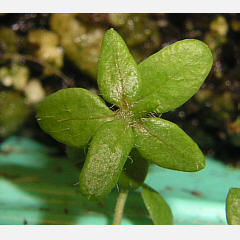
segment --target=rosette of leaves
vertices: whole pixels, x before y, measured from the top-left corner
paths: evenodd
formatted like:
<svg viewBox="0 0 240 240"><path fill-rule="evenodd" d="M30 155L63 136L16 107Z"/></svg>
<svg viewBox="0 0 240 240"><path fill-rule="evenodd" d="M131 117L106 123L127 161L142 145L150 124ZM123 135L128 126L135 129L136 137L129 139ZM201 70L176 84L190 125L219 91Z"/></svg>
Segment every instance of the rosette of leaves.
<svg viewBox="0 0 240 240"><path fill-rule="evenodd" d="M104 34L98 68L98 86L103 99L87 90L80 88L72 88L61 90L45 98L38 108L37 113L37 119L41 128L58 141L74 148L88 147L85 163L81 171L79 182L81 194L90 200L100 200L110 193L114 186L118 183L122 188L135 189L142 185L146 176L149 163L154 163L161 167L190 172L199 171L205 167L205 158L198 146L186 133L173 123L163 119L154 117L147 117L152 112L163 113L179 107L196 93L209 73L212 65L212 55L208 47L202 41L191 39L182 40L164 48L137 65L121 36L115 30L111 29ZM168 206L157 192L148 187L143 187L142 196L145 204L155 224L170 224L172 220L172 215ZM114 111L107 107L104 100L118 107L118 110Z"/></svg>

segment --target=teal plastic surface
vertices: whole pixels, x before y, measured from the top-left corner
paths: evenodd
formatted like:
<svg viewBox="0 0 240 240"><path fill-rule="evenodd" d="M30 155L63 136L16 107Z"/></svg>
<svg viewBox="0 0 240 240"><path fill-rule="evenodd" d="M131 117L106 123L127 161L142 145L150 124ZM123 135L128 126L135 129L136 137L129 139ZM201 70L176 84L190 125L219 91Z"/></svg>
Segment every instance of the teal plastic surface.
<svg viewBox="0 0 240 240"><path fill-rule="evenodd" d="M9 137L0 147L0 224L103 224L111 224L113 219L113 213L118 191L117 187L103 202L90 202L82 198L79 192L78 187L79 168L75 164L64 157L55 156L53 149L29 139L18 137ZM226 224L225 206L225 202L229 188L234 187L240 187L240 170L228 167L220 162L213 159L208 158L206 168L200 172L194 173L187 173L164 169L153 165L150 168L146 183L161 193L170 206L174 216L174 224ZM126 205L122 224L153 224L145 208L139 192L130 192Z"/></svg>

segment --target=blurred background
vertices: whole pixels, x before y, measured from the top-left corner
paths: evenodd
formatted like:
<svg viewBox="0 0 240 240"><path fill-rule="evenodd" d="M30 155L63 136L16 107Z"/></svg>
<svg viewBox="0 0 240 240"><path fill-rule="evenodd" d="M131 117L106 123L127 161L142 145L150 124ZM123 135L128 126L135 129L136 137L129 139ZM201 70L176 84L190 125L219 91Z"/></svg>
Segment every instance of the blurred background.
<svg viewBox="0 0 240 240"><path fill-rule="evenodd" d="M58 154L64 154L64 146L55 141L41 130L35 120L35 105L48 95L60 89L70 87L79 87L88 89L94 93L98 93L96 78L97 74L97 65L102 39L105 31L111 27L117 30L126 42L135 59L138 63L167 45L186 38L193 38L202 40L208 45L214 55L214 64L212 70L199 92L180 108L162 115L163 118L175 122L195 140L206 155L215 158L231 166L240 167L240 156L239 152L240 140L240 14L126 14L121 13L101 14L32 14L0 14L0 142L13 135L27 137L52 146L58 150Z"/></svg>

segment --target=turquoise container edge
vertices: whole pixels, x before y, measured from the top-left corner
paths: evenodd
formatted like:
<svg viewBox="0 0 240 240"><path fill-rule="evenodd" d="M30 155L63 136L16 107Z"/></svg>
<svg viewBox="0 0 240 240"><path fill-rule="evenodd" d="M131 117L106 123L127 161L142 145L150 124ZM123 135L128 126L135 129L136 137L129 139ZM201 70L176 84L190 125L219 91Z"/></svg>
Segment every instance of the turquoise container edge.
<svg viewBox="0 0 240 240"><path fill-rule="evenodd" d="M113 212L119 188L115 188L109 196L101 202L90 202L82 198L78 189L78 183L79 169L76 163L70 161L63 156L56 156L54 149L48 147L33 140L26 138L12 136L0 145L0 224L4 225L39 224L71 224L94 225L111 224L113 219ZM186 173L160 168L155 165L151 165L146 183L159 192L168 203L172 210L174 218L174 224L179 225L189 225L196 224L200 225L217 224L227 224L225 210L225 202L228 192L231 187L240 187L240 169L228 167L221 162L211 158L206 158L206 168L200 172L192 173ZM145 208L140 193L140 189L136 192L130 192L127 200L122 225L133 225L137 224L146 225L153 224Z"/></svg>

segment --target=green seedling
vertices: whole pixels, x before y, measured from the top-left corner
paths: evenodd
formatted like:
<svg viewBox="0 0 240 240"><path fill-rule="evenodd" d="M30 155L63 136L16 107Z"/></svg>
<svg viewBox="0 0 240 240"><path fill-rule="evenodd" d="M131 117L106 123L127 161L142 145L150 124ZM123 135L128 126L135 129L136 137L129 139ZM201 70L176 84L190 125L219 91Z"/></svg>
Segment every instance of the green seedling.
<svg viewBox="0 0 240 240"><path fill-rule="evenodd" d="M173 220L171 211L167 204L158 193L143 183L147 173L149 163L156 163L160 167L189 172L199 171L205 167L205 158L198 146L186 133L173 123L158 117L148 117L156 113L164 113L179 107L196 93L209 73L213 60L211 52L206 44L198 40L190 39L182 40L164 48L137 65L121 36L115 30L109 29L104 36L98 66L98 76L97 81L102 98L82 88L70 88L59 91L45 98L38 108L37 113L37 119L40 127L58 141L67 145L69 149L75 149L88 148L85 162L81 171L79 180L80 192L87 199L97 201L106 197L117 184L120 188L120 192L116 207L114 224L119 224L128 190L142 187L142 196L145 204L155 224L171 224ZM116 112L106 106L104 100L117 107Z"/></svg>

